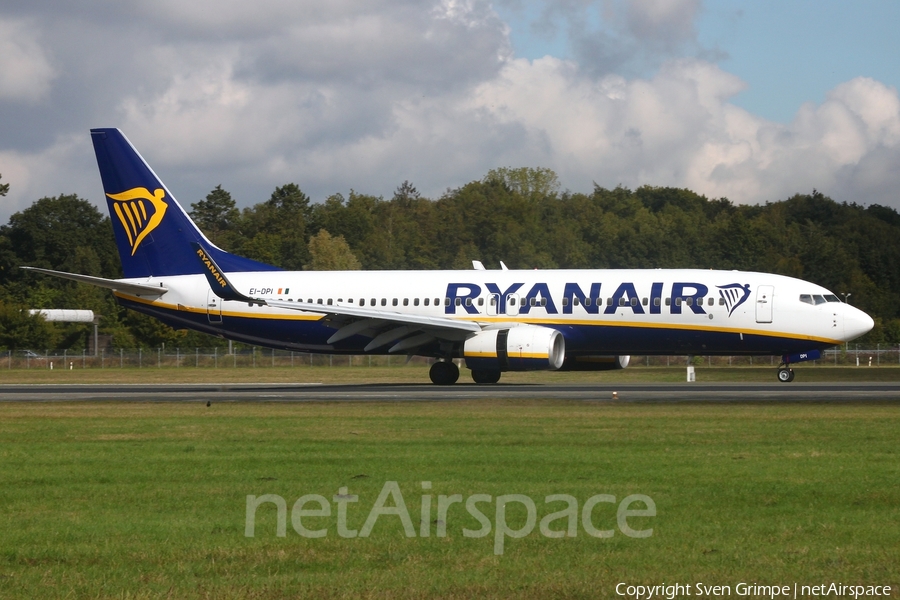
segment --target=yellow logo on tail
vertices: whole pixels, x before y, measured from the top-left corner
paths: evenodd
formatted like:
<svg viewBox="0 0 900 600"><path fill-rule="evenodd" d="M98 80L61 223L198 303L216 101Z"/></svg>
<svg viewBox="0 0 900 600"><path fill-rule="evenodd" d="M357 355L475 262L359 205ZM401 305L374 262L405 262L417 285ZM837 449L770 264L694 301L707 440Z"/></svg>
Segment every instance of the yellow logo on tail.
<svg viewBox="0 0 900 600"><path fill-rule="evenodd" d="M143 239L160 224L167 208L167 204L161 199L166 195L163 189L157 189L151 194L147 188L138 187L116 194L106 194L110 199L114 200L113 207L115 212L125 231L132 249L132 257ZM152 211L148 212L145 200L149 202Z"/></svg>

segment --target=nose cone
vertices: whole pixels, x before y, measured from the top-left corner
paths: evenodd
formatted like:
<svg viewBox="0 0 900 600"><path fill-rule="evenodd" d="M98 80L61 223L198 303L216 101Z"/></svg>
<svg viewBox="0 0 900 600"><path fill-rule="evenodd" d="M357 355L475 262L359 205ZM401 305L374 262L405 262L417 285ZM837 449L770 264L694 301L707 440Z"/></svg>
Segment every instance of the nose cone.
<svg viewBox="0 0 900 600"><path fill-rule="evenodd" d="M845 304L844 319L844 341L850 341L867 333L873 329L874 325L874 320L867 314L860 310Z"/></svg>

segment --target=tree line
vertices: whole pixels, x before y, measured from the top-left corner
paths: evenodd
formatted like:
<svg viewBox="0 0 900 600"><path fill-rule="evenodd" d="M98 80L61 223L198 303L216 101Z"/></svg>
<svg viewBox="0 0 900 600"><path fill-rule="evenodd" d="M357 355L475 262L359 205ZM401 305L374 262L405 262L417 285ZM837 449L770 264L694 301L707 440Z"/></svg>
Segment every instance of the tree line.
<svg viewBox="0 0 900 600"><path fill-rule="evenodd" d="M668 187L604 188L596 185L590 193L561 191L555 172L542 168L502 168L434 199L424 198L410 182L403 182L389 199L360 193L335 194L316 204L294 182L278 187L266 201L241 209L221 185L191 205L189 213L206 235L222 249L291 270L362 269L472 269L472 260L480 260L489 268L497 268L501 260L511 268L694 268L751 270L777 273L813 281L843 295L875 318L876 326L863 342L900 344L900 214L890 207L837 202L817 191L759 205L735 205L725 198L710 199L689 190ZM116 278L121 272L110 220L87 200L66 194L40 199L0 227L0 348L84 348L89 331L82 325L48 324L22 310L28 308L83 308L102 315L100 329L116 347L203 346L222 344L221 340L193 332L175 331L153 319L119 308L108 291L22 271L24 265ZM9 185L0 185L1 196Z"/></svg>

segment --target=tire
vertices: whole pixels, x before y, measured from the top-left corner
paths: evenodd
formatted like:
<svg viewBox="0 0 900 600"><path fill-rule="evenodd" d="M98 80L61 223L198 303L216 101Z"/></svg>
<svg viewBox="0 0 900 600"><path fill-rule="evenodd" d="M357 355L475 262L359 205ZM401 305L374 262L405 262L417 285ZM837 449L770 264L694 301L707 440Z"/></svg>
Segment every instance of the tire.
<svg viewBox="0 0 900 600"><path fill-rule="evenodd" d="M473 381L478 384L494 384L498 382L501 376L501 372L499 370L477 369L473 369L471 373Z"/></svg>
<svg viewBox="0 0 900 600"><path fill-rule="evenodd" d="M459 377L459 369L452 361L448 362L442 361L433 364L429 373L431 381L436 385L450 385L455 384Z"/></svg>
<svg viewBox="0 0 900 600"><path fill-rule="evenodd" d="M794 379L794 373L792 369L788 368L780 368L777 373L777 377L780 382L785 383L792 382Z"/></svg>

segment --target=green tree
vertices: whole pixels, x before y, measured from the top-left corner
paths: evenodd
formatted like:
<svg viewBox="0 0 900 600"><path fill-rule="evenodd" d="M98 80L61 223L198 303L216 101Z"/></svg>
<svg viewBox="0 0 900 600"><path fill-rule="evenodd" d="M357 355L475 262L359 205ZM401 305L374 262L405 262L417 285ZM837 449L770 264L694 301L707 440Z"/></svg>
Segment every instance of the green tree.
<svg viewBox="0 0 900 600"><path fill-rule="evenodd" d="M343 236L332 237L327 230L323 229L310 239L309 246L310 261L305 268L309 270L321 271L326 270L357 270L361 268L359 260L355 257Z"/></svg>
<svg viewBox="0 0 900 600"><path fill-rule="evenodd" d="M39 350L55 348L57 339L56 329L39 314L30 314L26 307L17 304L5 303L0 303L0 348L11 350L24 349L35 349Z"/></svg>
<svg viewBox="0 0 900 600"><path fill-rule="evenodd" d="M218 246L223 247L233 241L232 234L236 228L240 214L230 193L223 189L221 185L217 185L203 200L191 204L190 216L207 237Z"/></svg>
<svg viewBox="0 0 900 600"><path fill-rule="evenodd" d="M495 180L503 183L526 199L532 199L555 196L560 186L557 174L552 169L541 167L534 168L528 167L515 168L509 167L503 167L490 170L483 180L485 182Z"/></svg>
<svg viewBox="0 0 900 600"><path fill-rule="evenodd" d="M299 270L307 261L308 256L307 239L307 225L311 216L310 200L295 183L289 183L276 189L268 200L242 212L240 222L240 232L242 236L238 241L235 251L251 258L279 266L291 270Z"/></svg>
<svg viewBox="0 0 900 600"><path fill-rule="evenodd" d="M6 196L9 190L9 185L8 183L6 184L0 184L0 197L5 196ZM0 179L2 179L2 174L0 174Z"/></svg>

